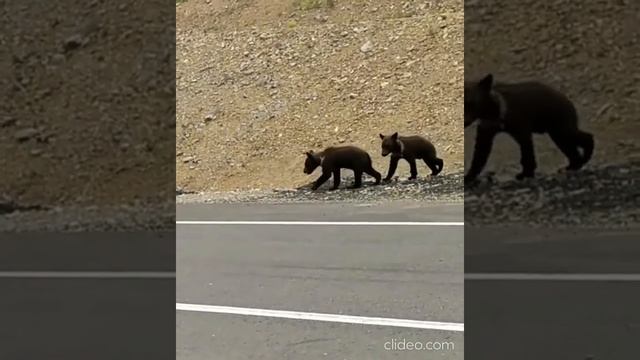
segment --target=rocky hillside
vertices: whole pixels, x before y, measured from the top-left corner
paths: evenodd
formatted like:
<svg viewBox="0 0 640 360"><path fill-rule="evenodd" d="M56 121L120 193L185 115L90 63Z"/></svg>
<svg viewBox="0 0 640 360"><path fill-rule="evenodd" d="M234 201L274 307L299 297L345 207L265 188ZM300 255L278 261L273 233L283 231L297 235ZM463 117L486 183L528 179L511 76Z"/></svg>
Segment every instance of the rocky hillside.
<svg viewBox="0 0 640 360"><path fill-rule="evenodd" d="M567 93L576 104L583 128L593 133L596 141L594 157L584 170L574 174L556 174L556 170L566 165L566 160L546 136L535 137L540 174L536 179L524 182L514 181L513 177L520 169L518 148L507 135L497 138L483 181L475 188L465 188L465 222L475 225L527 224L525 226L637 227L640 220L638 205L640 198L637 181L640 171L640 86L640 34L637 30L640 1L583 1L557 0L545 2L533 0L483 0L465 2L465 75L473 79L492 71L498 80L513 81L524 79L540 79ZM470 128L465 133L465 158L471 158L475 128Z"/></svg>
<svg viewBox="0 0 640 360"><path fill-rule="evenodd" d="M295 187L309 182L310 178L302 173L304 151L339 144L356 144L370 151L379 170L386 171L387 160L380 157L378 133L423 134L434 142L445 162L444 173L457 173L463 168L462 97L463 77L463 0L420 1L370 0L187 0L177 3L177 157L177 186L192 191L213 191L242 189ZM408 175L408 165L400 164L400 176ZM420 173L424 177L429 173L425 168Z"/></svg>
<svg viewBox="0 0 640 360"><path fill-rule="evenodd" d="M172 164L174 157L174 88L173 65L174 48L165 46L174 38L173 28L162 25L172 23L174 14L165 7L159 6L159 0L142 2L115 3L106 1L29 3L17 1L3 2L0 8L0 99L0 214L21 210L53 206L87 205L104 206L140 203L164 203L173 196L173 167L158 164Z"/></svg>
<svg viewBox="0 0 640 360"><path fill-rule="evenodd" d="M576 104L584 129L594 133L596 142L595 152L591 167L625 163L640 158L640 144L637 140L640 131L640 34L637 29L640 1L582 1L560 0L548 1L526 0L482 0L465 2L465 76L476 79L488 72L494 73L498 81L515 81L526 79L540 79L567 93ZM519 149L507 135L498 137L487 170L493 170L510 178L519 171ZM535 139L540 171L550 173L566 165L566 160L546 136ZM470 161L475 129L471 128L465 132L465 158Z"/></svg>

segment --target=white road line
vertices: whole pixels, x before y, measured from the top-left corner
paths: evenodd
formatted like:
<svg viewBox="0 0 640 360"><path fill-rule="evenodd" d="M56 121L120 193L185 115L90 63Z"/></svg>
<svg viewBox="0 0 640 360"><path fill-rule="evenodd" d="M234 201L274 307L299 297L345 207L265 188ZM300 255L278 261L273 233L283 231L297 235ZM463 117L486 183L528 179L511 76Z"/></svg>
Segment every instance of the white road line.
<svg viewBox="0 0 640 360"><path fill-rule="evenodd" d="M374 222L364 221L360 222L348 221L176 221L176 224L181 225L280 225L293 226L297 225L308 226L463 226L465 222Z"/></svg>
<svg viewBox="0 0 640 360"><path fill-rule="evenodd" d="M498 281L578 281L631 282L636 282L640 281L640 274L600 274L594 273L590 274L584 273L577 273L573 274L565 273L471 273L464 276L465 280Z"/></svg>
<svg viewBox="0 0 640 360"><path fill-rule="evenodd" d="M386 326L422 329L442 330L460 332L464 331L464 323L437 322L402 319L356 316L333 314L317 313L290 311L222 306L204 305L180 303L176 303L176 310L184 311L244 315L291 319L353 324Z"/></svg>
<svg viewBox="0 0 640 360"><path fill-rule="evenodd" d="M168 279L175 278L175 272L169 272L118 271L0 271L0 278L69 278L112 279Z"/></svg>

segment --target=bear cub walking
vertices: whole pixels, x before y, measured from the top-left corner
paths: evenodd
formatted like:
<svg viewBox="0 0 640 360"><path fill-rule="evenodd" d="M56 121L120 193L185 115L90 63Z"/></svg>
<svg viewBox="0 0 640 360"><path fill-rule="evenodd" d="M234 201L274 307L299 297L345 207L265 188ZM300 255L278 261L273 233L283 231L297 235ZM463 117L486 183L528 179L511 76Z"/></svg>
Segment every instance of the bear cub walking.
<svg viewBox="0 0 640 360"><path fill-rule="evenodd" d="M480 173L484 167L490 154L494 137L501 132L507 132L520 145L522 171L515 177L520 180L533 177L537 166L532 136L535 133L542 134L547 133L555 144L569 160L566 170L573 171L580 169L591 159L594 149L594 140L593 135L579 129L577 112L572 102L562 93L544 84L534 81L514 83L495 83L491 73L478 81L466 83L464 87L464 127L466 128L477 120L479 124L477 128L475 147L471 165L464 182L473 181Z"/></svg>
<svg viewBox="0 0 640 360"><path fill-rule="evenodd" d="M404 159L410 164L410 175L409 180L414 180L417 176L417 169L416 160L421 158L432 171L431 175L436 177L442 170L444 165L443 160L437 157L437 153L433 144L422 136L398 136L397 132L388 136L378 134L382 140L382 156L385 157L391 153L391 158L388 173L384 181L389 181L393 176L397 168L398 163L400 159Z"/></svg>
<svg viewBox="0 0 640 360"><path fill-rule="evenodd" d="M304 167L304 174L311 174L317 167L321 167L322 173L312 186L312 190L316 190L333 175L333 186L331 190L337 189L340 184L340 173L341 169L349 169L354 171L355 181L352 188L359 188L362 184L362 175L365 173L375 178L377 186L381 180L381 174L373 168L371 158L368 153L364 150L354 146L339 146L337 147L329 147L322 151L317 153L310 151L306 152L306 159Z"/></svg>

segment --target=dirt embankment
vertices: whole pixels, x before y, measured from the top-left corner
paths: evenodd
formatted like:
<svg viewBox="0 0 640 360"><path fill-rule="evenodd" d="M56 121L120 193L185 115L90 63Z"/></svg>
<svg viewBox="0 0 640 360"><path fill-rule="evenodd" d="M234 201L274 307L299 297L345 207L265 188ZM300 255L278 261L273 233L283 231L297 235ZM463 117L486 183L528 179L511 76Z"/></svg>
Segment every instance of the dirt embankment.
<svg viewBox="0 0 640 360"><path fill-rule="evenodd" d="M117 3L106 1L89 1L81 5L68 2L4 2L0 10L2 29L0 36L0 158L0 207L6 206L5 212L42 206L106 206L141 203L162 203L174 196L173 167L159 164L172 164L174 160L174 90L173 47L166 46L174 38L174 29L158 25L172 23L174 14L156 0L142 2Z"/></svg>
<svg viewBox="0 0 640 360"><path fill-rule="evenodd" d="M355 144L369 150L379 171L385 172L388 160L380 156L378 133L422 134L433 141L445 163L444 174L459 173L463 167L462 100L463 92L463 13L461 0L429 1L392 1L258 0L233 1L215 0L188 0L177 4L177 186L194 191L220 191L242 189L295 187L311 181L302 171L305 151L338 144ZM408 175L408 165L400 164L400 176ZM425 177L428 172L425 168L420 174Z"/></svg>

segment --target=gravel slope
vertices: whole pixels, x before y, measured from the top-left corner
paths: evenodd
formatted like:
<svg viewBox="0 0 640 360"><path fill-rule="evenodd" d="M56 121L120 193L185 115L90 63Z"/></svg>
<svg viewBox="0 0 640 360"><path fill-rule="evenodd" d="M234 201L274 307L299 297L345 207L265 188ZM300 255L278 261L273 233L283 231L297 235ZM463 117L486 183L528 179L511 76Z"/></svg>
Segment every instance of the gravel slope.
<svg viewBox="0 0 640 360"><path fill-rule="evenodd" d="M9 198L21 206L111 206L142 201L161 203L169 198L174 188L174 167L158 164L172 164L175 155L174 72L173 66L174 48L166 45L175 37L174 28L159 25L173 22L174 15L156 0L142 2L117 3L105 1L69 2L4 2L0 9L2 28L0 35L0 136L0 196Z"/></svg>
<svg viewBox="0 0 640 360"><path fill-rule="evenodd" d="M423 134L433 141L445 163L445 172L458 173L463 167L462 135L463 25L462 0L447 0L434 2L412 1L336 1L332 7L327 1L275 0L188 0L177 5L177 186L194 191L217 191L298 187L307 181L302 169L305 151L340 144L355 144L370 151L378 168L387 162L379 156L379 133ZM408 173L408 166L400 166L400 174Z"/></svg>
<svg viewBox="0 0 640 360"><path fill-rule="evenodd" d="M170 231L175 229L175 202L161 204L155 203L149 204L140 203L131 205L109 206L71 206L46 208L35 211L16 211L0 216L0 232L32 232L36 231L59 232L84 232L89 231L98 232L107 231L111 232L144 231Z"/></svg>
<svg viewBox="0 0 640 360"><path fill-rule="evenodd" d="M535 180L520 182L512 180L520 170L519 149L508 135L497 136L483 180L477 187L465 190L465 221L478 225L524 224L531 226L629 227L638 225L640 218L638 212L640 201L637 180L640 174L640 144L637 140L640 133L640 35L637 29L640 13L640 1L592 1L480 0L465 2L465 77L477 78L491 71L499 81L541 80L566 93L574 101L581 119L581 127L594 134L596 143L594 157L584 170L574 174L560 175L556 171L567 164L567 160L546 136L534 136L539 174ZM465 130L465 165L469 166L474 145L475 127Z"/></svg>
<svg viewBox="0 0 640 360"><path fill-rule="evenodd" d="M286 189L264 190L256 189L247 191L184 193L180 190L177 195L177 203L228 203L241 202L264 203L331 202L380 203L392 200L405 200L439 202L463 201L463 178L462 173L439 175L432 178L419 178L414 181L402 180L397 177L390 182L375 186L372 179L363 179L363 187L359 189L348 189L344 188L353 184L353 178L343 176L340 189L333 191L327 190L331 187L332 179L315 191L310 190L310 183L298 188Z"/></svg>

